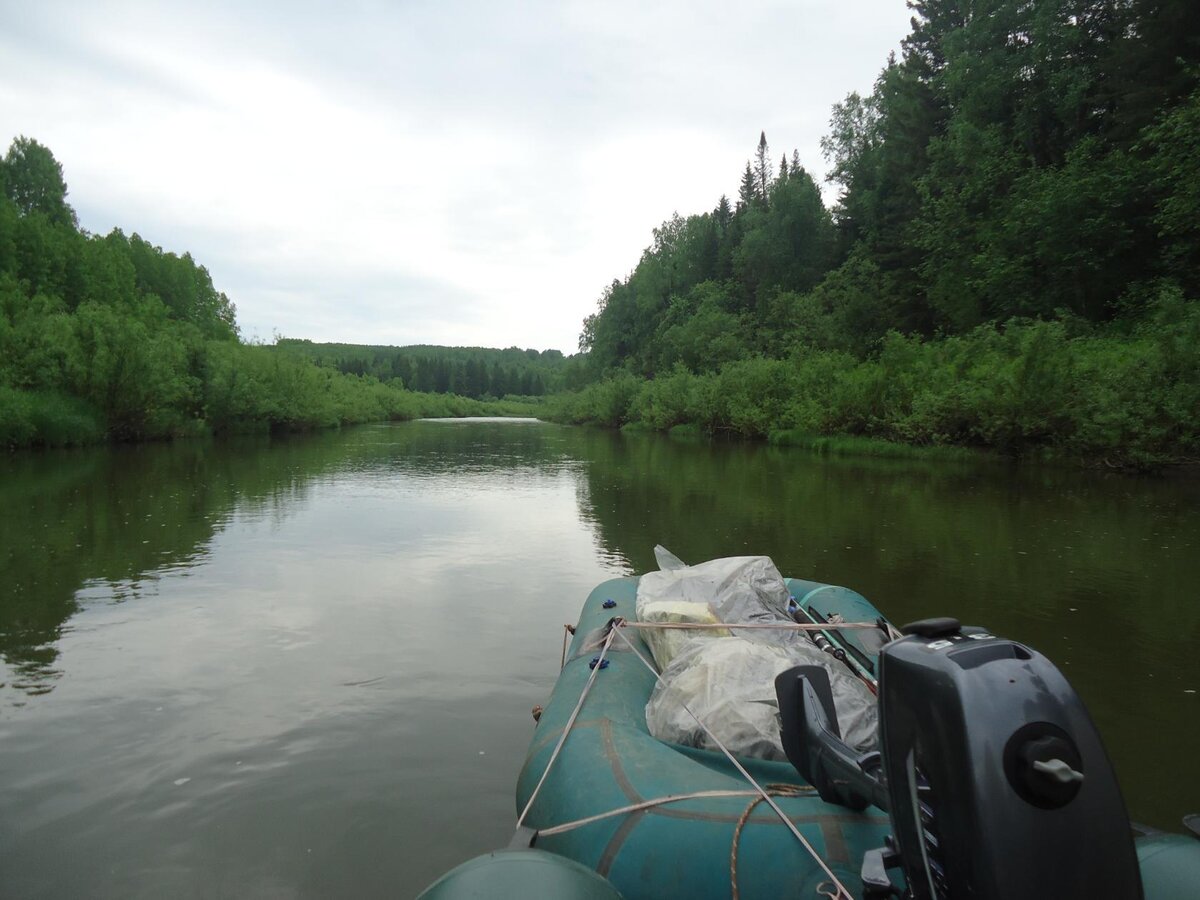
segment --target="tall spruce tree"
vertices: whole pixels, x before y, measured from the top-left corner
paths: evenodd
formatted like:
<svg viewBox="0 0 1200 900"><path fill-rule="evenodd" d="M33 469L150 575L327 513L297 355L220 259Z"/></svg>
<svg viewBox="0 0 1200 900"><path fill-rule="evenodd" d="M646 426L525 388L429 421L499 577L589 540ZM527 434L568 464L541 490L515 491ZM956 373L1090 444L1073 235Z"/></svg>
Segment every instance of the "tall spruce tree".
<svg viewBox="0 0 1200 900"><path fill-rule="evenodd" d="M733 214L727 195L722 194L713 214L714 218L719 230L719 233L723 235L732 220Z"/></svg>
<svg viewBox="0 0 1200 900"><path fill-rule="evenodd" d="M759 196L756 177L748 160L745 168L739 188L739 197L737 208L739 212L752 206L757 202Z"/></svg>
<svg viewBox="0 0 1200 900"><path fill-rule="evenodd" d="M764 131L760 133L760 140L756 151L753 172L758 199L765 204L769 199L770 188L773 180L773 168L770 158L767 140Z"/></svg>

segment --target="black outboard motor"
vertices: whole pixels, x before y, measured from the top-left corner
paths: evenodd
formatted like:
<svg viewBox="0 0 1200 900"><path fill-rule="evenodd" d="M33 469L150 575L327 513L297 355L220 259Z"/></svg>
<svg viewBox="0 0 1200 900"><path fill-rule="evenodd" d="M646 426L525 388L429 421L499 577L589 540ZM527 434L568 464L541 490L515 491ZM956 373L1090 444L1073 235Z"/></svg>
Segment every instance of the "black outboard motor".
<svg viewBox="0 0 1200 900"><path fill-rule="evenodd" d="M903 629L908 636L884 646L879 658L880 753L858 754L840 740L827 679L818 667L798 667L777 677L785 750L793 764L826 800L860 809L871 802L890 811L895 843L866 855L862 872L866 897L902 896L914 900L983 900L1099 898L1141 900L1143 894L1130 824L1112 767L1082 702L1056 667L1041 655L1020 644L977 629L961 628L953 618L921 621ZM906 890L893 887L886 870L898 866L904 871Z"/></svg>

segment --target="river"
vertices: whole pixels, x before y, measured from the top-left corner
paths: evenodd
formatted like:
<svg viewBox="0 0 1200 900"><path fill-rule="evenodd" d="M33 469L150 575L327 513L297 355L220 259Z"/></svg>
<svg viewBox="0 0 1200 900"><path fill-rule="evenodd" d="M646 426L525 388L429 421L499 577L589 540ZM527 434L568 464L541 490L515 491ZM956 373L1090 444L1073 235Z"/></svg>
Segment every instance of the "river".
<svg viewBox="0 0 1200 900"><path fill-rule="evenodd" d="M0 891L14 898L413 896L447 867L507 842L515 816L513 790L532 727L529 708L547 698L556 673L562 630L596 582L652 567L655 542L689 561L749 553L771 555L784 574L853 586L898 622L948 614L1031 644L1056 661L1086 700L1113 757L1134 819L1175 830L1181 814L1200 810L1200 515L1200 479L1184 475L1148 479L1041 467L827 458L759 445L674 440L508 420L381 424L307 436L127 446L0 457Z"/></svg>

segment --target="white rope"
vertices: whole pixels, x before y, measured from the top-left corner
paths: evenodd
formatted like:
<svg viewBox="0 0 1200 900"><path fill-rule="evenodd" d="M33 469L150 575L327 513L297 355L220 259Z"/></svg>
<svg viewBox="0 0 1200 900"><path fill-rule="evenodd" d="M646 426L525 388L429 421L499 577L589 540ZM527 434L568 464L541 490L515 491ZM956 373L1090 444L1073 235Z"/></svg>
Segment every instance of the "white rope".
<svg viewBox="0 0 1200 900"><path fill-rule="evenodd" d="M878 623L859 622L851 623L842 622L834 623L740 623L653 623L622 620L622 627L641 629L718 629L726 630L739 629L772 629L793 630L807 632L827 632L839 629L879 629ZM867 684L873 693L877 693L876 678L847 652L842 660L852 673ZM889 635L895 630L891 629Z"/></svg>
<svg viewBox="0 0 1200 900"><path fill-rule="evenodd" d="M812 846L769 794L750 774L698 716L685 704L681 702L680 706L696 721L708 736L719 748L738 771L772 809L816 862L839 892L835 897L844 897L848 900L854 900L853 896L840 881ZM606 648L613 634L618 634L621 638L660 683L663 679L656 669L621 631L621 627L634 624L623 620L613 624L619 626L613 628L606 643Z"/></svg>
<svg viewBox="0 0 1200 900"><path fill-rule="evenodd" d="M668 795L613 809L587 817L538 830L539 836L549 836L569 831L604 819L672 803L694 799L730 797L759 797L758 792L753 790L710 790L676 795Z"/></svg>
<svg viewBox="0 0 1200 900"><path fill-rule="evenodd" d="M584 701L604 663L604 658L617 632L617 628L612 628L600 649L599 654L575 707L562 732L551 756L532 794L518 819L516 827L520 828L533 804L562 748L564 743L574 724L583 705Z"/></svg>
<svg viewBox="0 0 1200 900"><path fill-rule="evenodd" d="M787 622L753 623L703 623L667 622L659 623L623 620L623 627L639 629L763 629L809 631L825 631L843 629L879 629L878 623L857 622L853 623L821 624Z"/></svg>

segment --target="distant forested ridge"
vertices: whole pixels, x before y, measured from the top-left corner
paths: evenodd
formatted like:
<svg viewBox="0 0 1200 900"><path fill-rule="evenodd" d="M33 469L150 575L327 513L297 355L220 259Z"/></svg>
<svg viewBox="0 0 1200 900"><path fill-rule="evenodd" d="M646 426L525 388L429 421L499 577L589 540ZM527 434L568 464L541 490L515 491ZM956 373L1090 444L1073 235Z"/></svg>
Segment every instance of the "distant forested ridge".
<svg viewBox="0 0 1200 900"><path fill-rule="evenodd" d="M864 435L915 443L979 445L1020 453L1039 448L1118 459L1196 458L1200 451L1200 118L1200 5L1182 0L914 1L912 29L865 97L852 93L833 109L830 133L821 141L840 195L830 211L796 153L775 156L764 133L742 174L737 199L721 198L710 212L664 221L633 272L605 288L596 313L585 320L580 340L595 384L560 401L560 419L667 427L682 423L752 435L778 432Z"/></svg>
<svg viewBox="0 0 1200 900"><path fill-rule="evenodd" d="M313 342L305 340L282 339L276 344L279 348L307 356L322 366L334 368L345 374L372 376L383 382L398 381L413 391L456 395L476 399L498 399L508 396L539 397L582 384L586 377L581 368L581 361L553 349L542 351L512 347L505 349L416 345L402 347Z"/></svg>
<svg viewBox="0 0 1200 900"><path fill-rule="evenodd" d="M234 304L214 286L208 271L186 254L180 256L117 229L102 237L81 230L68 200L62 168L48 148L27 137L16 138L0 162L0 447L86 443L104 440L140 440L226 431L317 428L356 422L505 410L456 397L429 397L364 372L349 374L316 365L303 355L239 341Z"/></svg>

